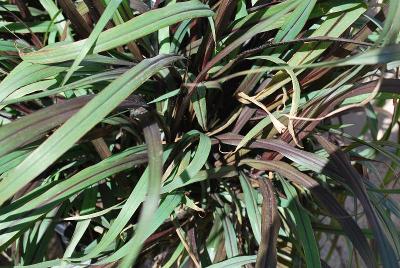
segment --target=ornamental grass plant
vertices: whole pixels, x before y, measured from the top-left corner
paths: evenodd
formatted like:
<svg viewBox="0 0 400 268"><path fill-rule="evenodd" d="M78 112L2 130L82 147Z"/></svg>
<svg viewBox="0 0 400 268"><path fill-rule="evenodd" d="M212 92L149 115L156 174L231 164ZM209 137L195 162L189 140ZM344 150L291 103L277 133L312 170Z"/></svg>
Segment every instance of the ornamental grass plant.
<svg viewBox="0 0 400 268"><path fill-rule="evenodd" d="M0 266L37 267L208 267L212 268L235 267L399 267L400 245L399 167L400 163L399 128L400 0L191 0L187 1L97 0L0 0L0 252Z"/></svg>

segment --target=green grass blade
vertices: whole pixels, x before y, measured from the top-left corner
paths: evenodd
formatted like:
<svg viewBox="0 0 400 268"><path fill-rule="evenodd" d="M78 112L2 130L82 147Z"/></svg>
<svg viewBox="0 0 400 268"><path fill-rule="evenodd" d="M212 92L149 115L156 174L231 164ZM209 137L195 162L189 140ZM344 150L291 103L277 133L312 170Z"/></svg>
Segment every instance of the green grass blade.
<svg viewBox="0 0 400 268"><path fill-rule="evenodd" d="M204 86L201 86L197 87L196 91L192 96L192 102L196 117L199 124L205 132L208 129L207 124L207 115L206 94L206 89Z"/></svg>
<svg viewBox="0 0 400 268"><path fill-rule="evenodd" d="M6 177L0 183L1 192L0 204L2 204L26 184L37 176L49 166L65 152L88 131L98 123L144 82L153 75L166 66L182 58L177 56L166 56L162 55L151 59L145 60L127 72L108 86L65 123L51 136L20 164L8 173Z"/></svg>
<svg viewBox="0 0 400 268"><path fill-rule="evenodd" d="M206 267L209 268L229 268L233 267L238 268L243 267L243 265L254 263L256 260L256 255L251 255L253 256L242 256L234 257L218 263L208 266Z"/></svg>
<svg viewBox="0 0 400 268"><path fill-rule="evenodd" d="M307 267L322 267L321 264L319 251L318 246L313 231L310 219L306 212L299 203L297 194L293 186L283 180L281 180L286 195L288 199L289 205L288 204L289 213L293 218L296 225L295 231L298 235L299 241L302 245L305 257Z"/></svg>
<svg viewBox="0 0 400 268"><path fill-rule="evenodd" d="M236 234L233 224L228 215L225 209L221 208L217 208L216 211L222 223L224 232L225 246L227 256L230 258L237 256L239 253Z"/></svg>
<svg viewBox="0 0 400 268"><path fill-rule="evenodd" d="M65 67L54 66L50 66L35 64L28 63L26 62L22 62L15 68L12 71L8 76L1 81L0 86L0 101L4 100L18 89L29 84L52 77L66 70Z"/></svg>
<svg viewBox="0 0 400 268"><path fill-rule="evenodd" d="M109 257L102 261L98 264L102 264L111 262L116 261L124 257L132 252L137 252L136 247L141 247L146 238L150 236L169 216L180 203L182 199L182 195L178 194L168 195L161 203L154 216L154 220L150 223L148 223L148 227L145 233L135 236L131 239L122 247Z"/></svg>
<svg viewBox="0 0 400 268"><path fill-rule="evenodd" d="M143 115L141 119L145 125L143 130L146 143L148 147L148 168L149 172L148 179L148 184L146 194L147 194L136 229L135 235L132 240L144 241L146 238L144 235L150 228L148 223L154 220L156 210L157 210L159 200L162 175L162 166L163 168L162 153L161 134L159 130L157 122L149 123L151 117L147 114ZM121 263L121 267L126 267L128 268L133 266L143 246L138 243L127 256L125 256Z"/></svg>
<svg viewBox="0 0 400 268"><path fill-rule="evenodd" d="M206 6L197 1L188 1L188 2L172 4L162 8L153 10L145 13L113 28L102 32L98 37L96 43L93 48L92 53L94 54L115 48L145 36L158 30L184 20L202 17L212 16L213 12ZM56 46L46 47L36 52L26 53L22 53L21 56L25 61L39 63L52 63L65 61L75 59L79 54L83 46L87 40L83 40L68 44L61 44Z"/></svg>
<svg viewBox="0 0 400 268"><path fill-rule="evenodd" d="M110 1L97 23L93 30L85 41L79 53L76 58L75 58L71 67L68 71L63 80L62 85L65 85L74 72L78 69L81 62L90 51L94 45L102 31L106 25L118 8L122 0L113 0L115 1Z"/></svg>
<svg viewBox="0 0 400 268"><path fill-rule="evenodd" d="M253 233L257 242L260 243L261 239L261 214L258 207L257 200L256 192L254 190L251 186L250 183L243 173L240 173L239 178L241 186L243 191L245 208L248 214L248 216Z"/></svg>
<svg viewBox="0 0 400 268"><path fill-rule="evenodd" d="M56 5L53 0L39 0L40 3L45 9L51 18L55 18L53 19L58 22L56 25L59 34L61 37L64 33L66 27L68 27L67 30L66 41L72 41L71 33L67 23L64 17Z"/></svg>

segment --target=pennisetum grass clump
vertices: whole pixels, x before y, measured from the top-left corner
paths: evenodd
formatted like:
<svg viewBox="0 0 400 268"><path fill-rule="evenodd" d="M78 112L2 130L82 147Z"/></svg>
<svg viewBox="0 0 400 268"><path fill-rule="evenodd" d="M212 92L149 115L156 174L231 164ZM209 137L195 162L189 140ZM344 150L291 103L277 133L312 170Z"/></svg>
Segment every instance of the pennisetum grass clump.
<svg viewBox="0 0 400 268"><path fill-rule="evenodd" d="M182 1L102 0L42 0L36 1L0 0L0 244L0 266L52 267L98 266L103 267L313 267L398 267L400 254L399 220L400 212L396 197L400 156L398 133L399 121L400 1L328 0L236 0Z"/></svg>

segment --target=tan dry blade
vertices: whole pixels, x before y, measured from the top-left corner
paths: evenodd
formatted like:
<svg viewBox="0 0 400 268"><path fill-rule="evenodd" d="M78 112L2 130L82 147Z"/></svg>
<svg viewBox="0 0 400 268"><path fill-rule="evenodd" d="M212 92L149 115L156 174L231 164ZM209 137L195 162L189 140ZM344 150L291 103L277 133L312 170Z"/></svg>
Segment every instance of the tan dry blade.
<svg viewBox="0 0 400 268"><path fill-rule="evenodd" d="M272 123L279 133L283 133L286 129L287 127L280 122L270 111L269 112L265 105L258 101L253 97L248 96L248 95L243 92L239 92L237 96L239 97L238 99L240 102L248 104L248 103L252 103L259 107L267 113L270 118Z"/></svg>

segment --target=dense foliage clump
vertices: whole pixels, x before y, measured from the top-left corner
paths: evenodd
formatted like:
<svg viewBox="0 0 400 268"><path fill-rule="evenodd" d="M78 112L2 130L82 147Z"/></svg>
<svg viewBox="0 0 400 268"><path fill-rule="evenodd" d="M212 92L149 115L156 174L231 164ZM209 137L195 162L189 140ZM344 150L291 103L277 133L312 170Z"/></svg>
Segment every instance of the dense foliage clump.
<svg viewBox="0 0 400 268"><path fill-rule="evenodd" d="M344 265L348 267L398 267L400 254L399 220L400 208L394 197L398 194L397 175L400 156L397 133L399 118L400 1L328 0L212 0L206 1L74 0L0 0L0 173L0 264L39 267L70 267L98 265L102 267L323 267Z"/></svg>

